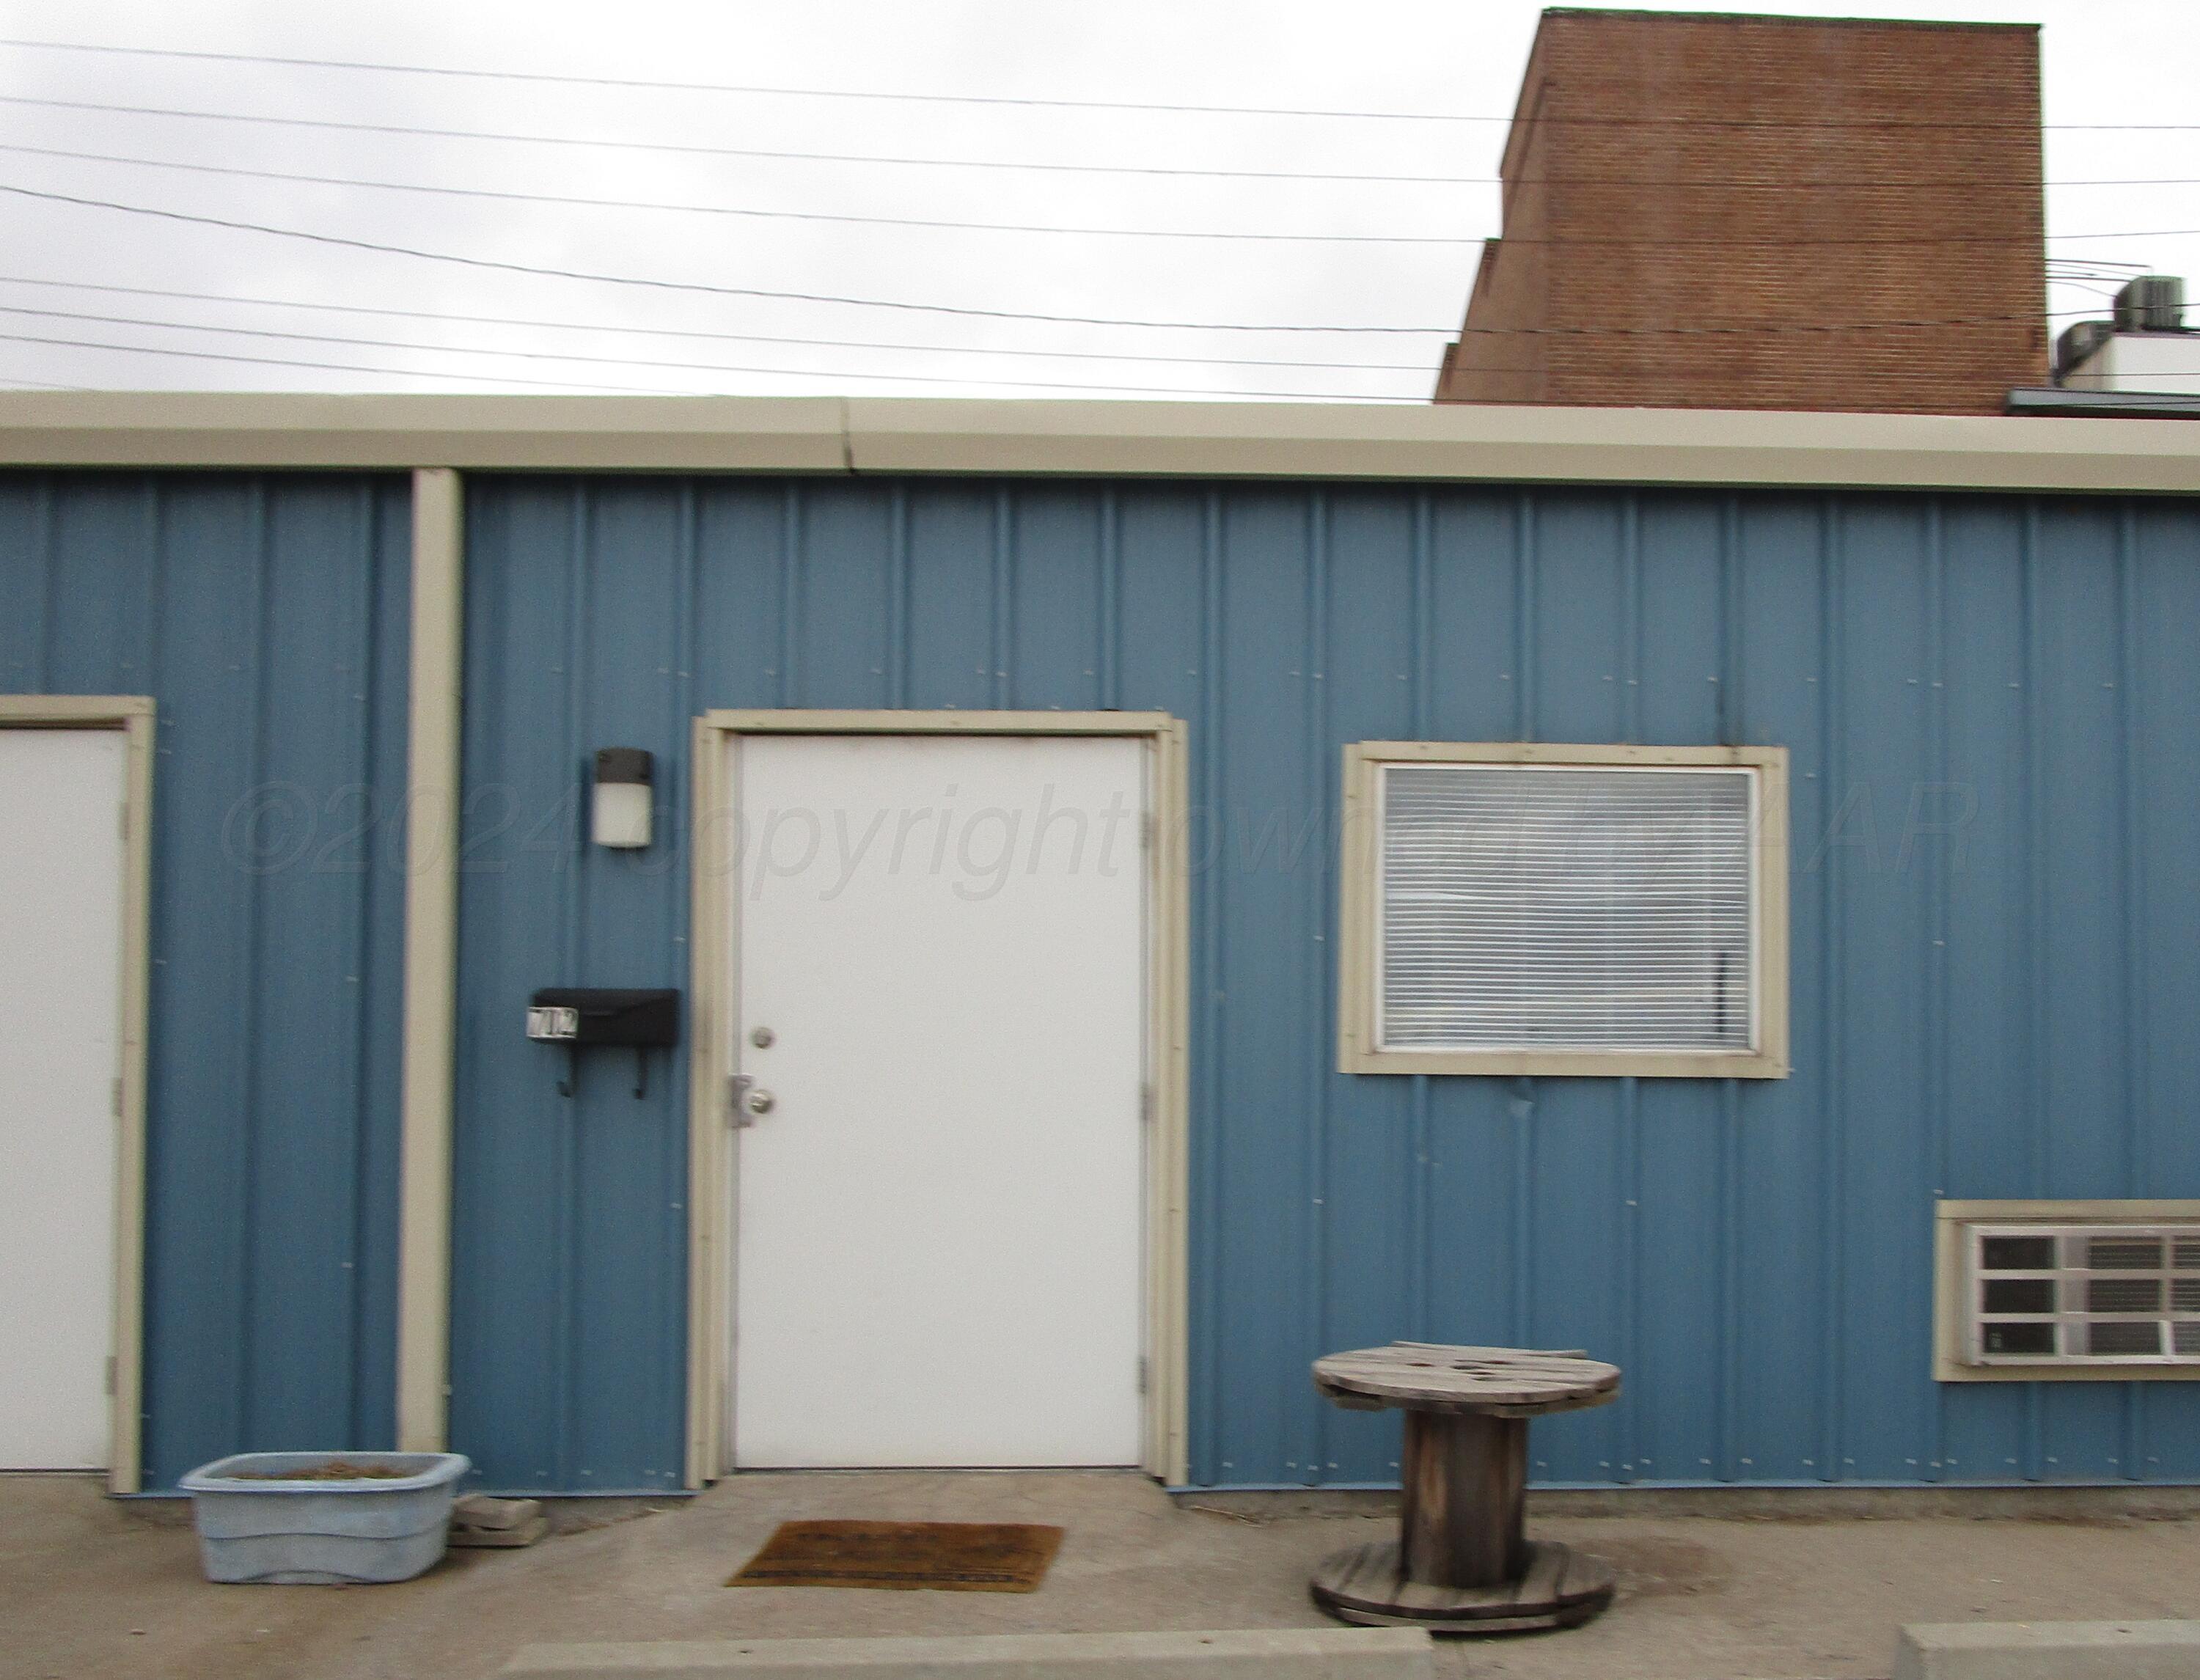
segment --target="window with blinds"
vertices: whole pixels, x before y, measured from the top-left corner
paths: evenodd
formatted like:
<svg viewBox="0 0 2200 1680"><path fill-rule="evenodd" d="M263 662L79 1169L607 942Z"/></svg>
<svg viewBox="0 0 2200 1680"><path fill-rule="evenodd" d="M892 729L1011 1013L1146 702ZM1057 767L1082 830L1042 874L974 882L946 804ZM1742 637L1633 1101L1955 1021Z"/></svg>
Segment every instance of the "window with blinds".
<svg viewBox="0 0 2200 1680"><path fill-rule="evenodd" d="M1747 1055L1758 1046L1759 975L1755 833L1759 780L1753 768L1394 762L1377 766L1374 1049L1379 1051L1557 1051Z"/></svg>

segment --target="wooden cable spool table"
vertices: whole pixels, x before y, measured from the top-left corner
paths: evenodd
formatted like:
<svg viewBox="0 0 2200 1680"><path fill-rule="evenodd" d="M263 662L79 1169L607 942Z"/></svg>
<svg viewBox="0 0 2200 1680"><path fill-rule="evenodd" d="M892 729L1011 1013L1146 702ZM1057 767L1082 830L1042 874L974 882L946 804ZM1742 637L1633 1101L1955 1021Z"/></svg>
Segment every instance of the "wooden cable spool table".
<svg viewBox="0 0 2200 1680"><path fill-rule="evenodd" d="M1553 1542L1529 1542L1523 1532L1529 1419L1606 1404L1619 1394L1619 1368L1574 1354L1498 1348L1401 1343L1323 1357L1313 1366L1317 1389L1346 1408L1404 1410L1401 1537L1352 1547L1326 1558L1312 1577L1312 1595L1329 1613L1357 1624L1415 1625L1455 1635L1517 1632L1577 1625L1600 1613L1612 1599L1615 1574L1609 1565Z"/></svg>

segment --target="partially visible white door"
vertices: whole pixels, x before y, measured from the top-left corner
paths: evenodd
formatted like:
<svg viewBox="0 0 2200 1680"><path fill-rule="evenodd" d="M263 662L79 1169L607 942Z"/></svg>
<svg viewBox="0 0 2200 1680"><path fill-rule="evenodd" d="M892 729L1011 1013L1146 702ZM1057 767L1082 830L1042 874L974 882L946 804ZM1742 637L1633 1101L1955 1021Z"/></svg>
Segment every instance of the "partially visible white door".
<svg viewBox="0 0 2200 1680"><path fill-rule="evenodd" d="M114 729L0 729L0 1468L95 1468L108 1463L107 1387L113 1304L116 1151L115 1083L120 1073L120 1000L126 736Z"/></svg>
<svg viewBox="0 0 2200 1680"><path fill-rule="evenodd" d="M733 1390L734 1462L743 1467L1111 1466L1140 1461L1145 942L1145 746L1119 738L758 735L729 745L746 846L734 916L738 1065L771 1104L738 1135Z"/></svg>

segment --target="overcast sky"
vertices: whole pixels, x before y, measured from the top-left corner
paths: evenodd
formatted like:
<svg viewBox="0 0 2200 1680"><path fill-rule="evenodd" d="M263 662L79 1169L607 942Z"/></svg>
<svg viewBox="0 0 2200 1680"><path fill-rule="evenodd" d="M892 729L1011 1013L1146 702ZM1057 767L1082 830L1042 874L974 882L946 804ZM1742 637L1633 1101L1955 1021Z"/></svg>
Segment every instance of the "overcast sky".
<svg viewBox="0 0 2200 1680"><path fill-rule="evenodd" d="M22 0L0 8L0 33L12 39L529 73L537 81L0 46L0 173L9 233L0 263L0 383L144 389L591 389L992 395L1324 395L1424 400L1484 237L1498 231L1495 166L1539 8L1523 0L813 0L809 5L405 0L303 7L290 0ZM2033 0L2031 4L1791 5L1774 0L1750 10L2043 22L2050 256L2107 267L2052 285L2056 328L2103 304L2116 265L2200 277L2200 6L2185 0ZM1097 102L1409 114L1392 117L1222 114L982 102ZM415 256L143 214L149 209L412 249ZM714 85L717 91L582 85L561 76ZM927 227L923 221L1134 231L1123 234ZM529 202L528 195L715 208L664 210ZM22 190L138 208L135 212L24 196ZM1318 179L1319 174L1438 177L1419 182ZM947 167L942 158L1068 168ZM448 138L336 125L535 138ZM1152 237L1165 231L1323 237ZM833 153L844 161L729 154Z"/></svg>

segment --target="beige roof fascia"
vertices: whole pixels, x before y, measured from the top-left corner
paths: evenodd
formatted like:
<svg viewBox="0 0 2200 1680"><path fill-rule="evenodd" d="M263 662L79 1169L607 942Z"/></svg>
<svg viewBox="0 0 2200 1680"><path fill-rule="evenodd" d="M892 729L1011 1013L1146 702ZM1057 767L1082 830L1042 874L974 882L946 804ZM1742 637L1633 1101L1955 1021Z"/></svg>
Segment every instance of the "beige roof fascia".
<svg viewBox="0 0 2200 1680"><path fill-rule="evenodd" d="M2166 493L2200 493L2200 424L2192 421L1444 405L1166 403L900 399L0 392L0 466L326 469L453 467L462 471L986 475Z"/></svg>
<svg viewBox="0 0 2200 1680"><path fill-rule="evenodd" d="M769 473L840 473L847 471L844 404L838 398L630 397L128 392L0 393L0 465L284 469L729 471Z"/></svg>

